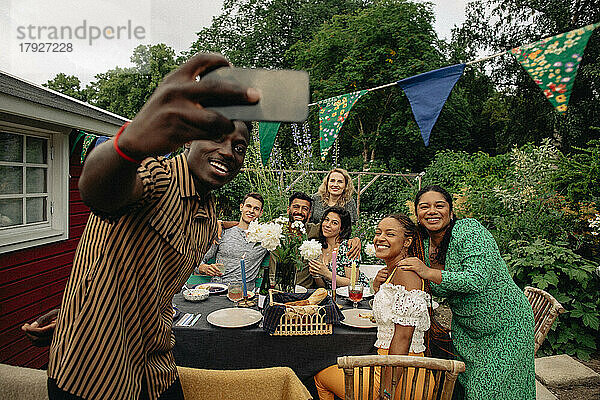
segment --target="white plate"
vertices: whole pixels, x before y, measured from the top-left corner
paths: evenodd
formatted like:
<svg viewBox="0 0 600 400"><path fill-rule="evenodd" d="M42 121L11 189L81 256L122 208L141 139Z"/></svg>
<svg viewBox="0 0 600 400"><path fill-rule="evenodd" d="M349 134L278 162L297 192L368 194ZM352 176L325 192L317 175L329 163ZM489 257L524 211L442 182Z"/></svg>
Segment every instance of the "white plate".
<svg viewBox="0 0 600 400"><path fill-rule="evenodd" d="M336 294L339 296L346 297L350 296L348 294L348 286L342 286L344 287L340 287L336 288ZM371 292L369 287L364 287L363 290L363 299L368 298L373 296L373 293Z"/></svg>
<svg viewBox="0 0 600 400"><path fill-rule="evenodd" d="M300 285L296 285L295 288L295 293L306 293L307 291L308 290L304 287Z"/></svg>
<svg viewBox="0 0 600 400"><path fill-rule="evenodd" d="M193 287L196 288L201 288L208 289L210 294L213 295L219 295L227 292L228 288L228 286L221 283L209 282L207 283L199 284Z"/></svg>
<svg viewBox="0 0 600 400"><path fill-rule="evenodd" d="M377 324L371 321L367 316L373 315L373 311L368 309L356 309L352 308L348 309L342 310L342 314L344 315L345 319L339 322L345 325L352 327L365 329L376 328Z"/></svg>
<svg viewBox="0 0 600 400"><path fill-rule="evenodd" d="M217 310L207 315L207 321L213 325L224 328L239 328L253 325L259 322L262 318L262 314L257 310L246 308L226 308L224 309Z"/></svg>

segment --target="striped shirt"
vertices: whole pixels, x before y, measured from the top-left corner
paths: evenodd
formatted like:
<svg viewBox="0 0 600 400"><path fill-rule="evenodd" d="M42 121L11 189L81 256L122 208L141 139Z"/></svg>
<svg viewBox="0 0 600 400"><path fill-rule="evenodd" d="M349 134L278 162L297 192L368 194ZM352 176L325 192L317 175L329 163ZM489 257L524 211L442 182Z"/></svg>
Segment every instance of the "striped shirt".
<svg viewBox="0 0 600 400"><path fill-rule="evenodd" d="M172 330L172 298L180 289L208 248L216 230L216 219L213 195L198 197L184 154L169 160L148 158L137 171L143 183L143 199L109 218L98 213L91 214L77 249L70 278L65 290L50 351L48 376L55 379L59 388L86 399L137 399L144 379L150 398L155 399L177 379L177 372L172 352L174 337Z"/></svg>

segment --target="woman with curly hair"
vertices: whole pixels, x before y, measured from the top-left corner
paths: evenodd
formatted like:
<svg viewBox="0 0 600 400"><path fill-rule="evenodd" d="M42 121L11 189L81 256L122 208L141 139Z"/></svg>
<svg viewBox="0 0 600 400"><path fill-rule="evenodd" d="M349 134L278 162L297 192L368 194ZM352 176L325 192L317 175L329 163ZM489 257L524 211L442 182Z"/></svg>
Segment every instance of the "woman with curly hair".
<svg viewBox="0 0 600 400"><path fill-rule="evenodd" d="M523 292L513 281L492 235L477 220L469 218L457 220L453 212L451 195L439 186L428 186L418 192L415 201L415 211L420 229L424 237L425 259L410 257L400 261L400 267L405 271L412 271L431 283L432 294L447 298L453 314L451 325L454 350L458 357L466 366L465 373L459 375L458 380L464 388L466 399L531 400L536 398L534 360L534 318L532 309Z"/></svg>
<svg viewBox="0 0 600 400"><path fill-rule="evenodd" d="M432 324L431 311L431 299L428 284L415 273L397 268L400 262L408 256L424 257L422 242L419 238L416 225L405 214L393 214L382 219L378 224L373 241L377 257L385 261L386 265L378 274L378 283L375 287L376 291L373 307L373 314L377 323L377 353L381 355L401 355L422 356L429 353L429 338ZM334 364L318 373L314 379L320 400L332 400L336 396L344 399L344 372ZM413 398L432 398L434 385L433 376L430 376L429 392L423 394L426 371L420 370L414 394L410 385L405 398L401 398L401 390L396 391L395 400L403 400ZM374 383L375 393L379 392L380 385L384 385L384 400L391 399L391 371L385 371L386 380L381 383L381 368L374 368ZM416 371L410 367L407 372L407 382L411 382ZM368 385L364 384L363 399L367 398ZM370 377L364 377L365 382L370 382ZM360 381L355 376L355 385ZM359 395L355 386L355 396ZM368 376L368 370L364 372Z"/></svg>
<svg viewBox="0 0 600 400"><path fill-rule="evenodd" d="M326 175L318 189L317 193L313 194L313 208L310 222L319 223L326 208L335 206L340 207L349 212L352 225L356 223L358 218L356 201L352 198L355 191L351 177L346 170L339 168L334 168Z"/></svg>

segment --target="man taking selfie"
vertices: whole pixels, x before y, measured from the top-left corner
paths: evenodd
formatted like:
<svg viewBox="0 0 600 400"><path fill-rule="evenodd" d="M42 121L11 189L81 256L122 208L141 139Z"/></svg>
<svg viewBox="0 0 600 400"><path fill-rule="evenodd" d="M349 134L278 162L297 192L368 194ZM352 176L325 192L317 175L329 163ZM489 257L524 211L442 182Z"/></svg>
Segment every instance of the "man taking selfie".
<svg viewBox="0 0 600 400"><path fill-rule="evenodd" d="M204 107L252 104L260 99L255 89L222 83L203 84L202 77L216 68L229 66L228 61L219 55L205 54L197 56L166 77L136 117L112 139L98 147L87 157L79 183L81 198L93 210L76 251L71 275L65 290L50 350L48 373L49 399L184 399L172 353L173 342L171 300L201 260L216 233L215 205L210 191L221 187L237 175L243 163L249 140L249 124L239 121L232 121ZM168 153L191 141L189 149L179 156L166 160L156 156Z"/></svg>

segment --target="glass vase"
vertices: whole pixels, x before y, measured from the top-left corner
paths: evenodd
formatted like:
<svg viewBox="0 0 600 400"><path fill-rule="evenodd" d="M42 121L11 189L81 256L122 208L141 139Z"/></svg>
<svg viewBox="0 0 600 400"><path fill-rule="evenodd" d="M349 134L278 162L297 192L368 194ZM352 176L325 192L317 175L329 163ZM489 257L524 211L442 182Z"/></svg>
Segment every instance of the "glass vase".
<svg viewBox="0 0 600 400"><path fill-rule="evenodd" d="M277 262L275 274L275 288L283 292L288 292L293 293L295 288L296 272L296 264L294 260L285 260L285 259Z"/></svg>

